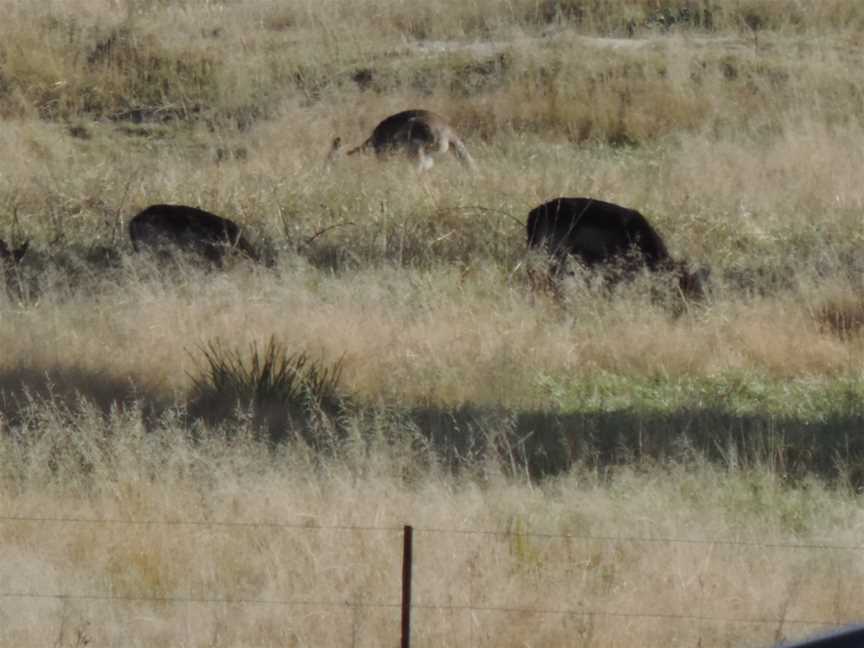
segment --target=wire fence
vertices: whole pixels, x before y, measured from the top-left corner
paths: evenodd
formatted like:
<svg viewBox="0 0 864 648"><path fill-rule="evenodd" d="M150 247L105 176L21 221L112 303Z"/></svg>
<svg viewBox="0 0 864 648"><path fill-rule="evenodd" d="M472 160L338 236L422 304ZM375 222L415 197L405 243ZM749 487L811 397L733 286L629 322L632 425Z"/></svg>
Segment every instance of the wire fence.
<svg viewBox="0 0 864 648"><path fill-rule="evenodd" d="M411 610L456 613L488 613L539 617L547 616L665 621L679 623L710 623L749 626L828 628L842 627L861 619L797 618L793 616L709 614L698 611L690 613L560 606L504 605L477 603L456 603L424 600L410 604ZM824 542L763 542L746 539L576 533L561 534L529 531L520 529L492 530L461 528L413 527L418 539L417 559L423 561L424 546L434 546L441 536L485 538L501 541L523 541L527 539L573 543L589 543L682 546L733 547L771 551L834 552L861 553L864 545ZM76 591L42 591L26 588L4 589L3 571L10 572L9 566L0 569L0 601L43 600L93 602L110 604L129 603L169 605L202 605L361 610L381 610L395 613L403 605L397 600L359 600L355 597L345 599L238 596L158 595ZM298 533L313 532L333 535L345 533L353 535L386 534L401 536L405 527L382 525L331 525L301 522L213 520L173 520L1 515L0 530L11 525L88 525L97 527L222 529L283 530ZM423 583L416 581L416 590L423 591ZM393 564L398 566L399 556L394 552Z"/></svg>
<svg viewBox="0 0 864 648"><path fill-rule="evenodd" d="M566 540L610 542L626 542L646 544L721 545L781 549L856 551L864 551L864 543L856 544L821 542L768 542L722 538L687 538L670 536L610 535L583 533L570 533L562 534L521 530L494 530L413 526L415 533L503 537L521 537ZM270 521L168 520L140 520L117 518L92 518L68 516L53 517L39 516L0 516L0 523L40 523L142 526L163 526L212 527L267 528L306 531L383 532L402 533L405 526L369 525L325 525L314 523L293 523Z"/></svg>

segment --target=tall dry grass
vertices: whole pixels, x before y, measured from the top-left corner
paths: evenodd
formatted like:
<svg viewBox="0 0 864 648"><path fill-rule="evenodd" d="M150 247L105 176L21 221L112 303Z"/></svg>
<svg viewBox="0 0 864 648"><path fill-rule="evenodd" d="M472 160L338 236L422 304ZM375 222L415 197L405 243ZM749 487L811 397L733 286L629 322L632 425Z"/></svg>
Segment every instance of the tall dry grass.
<svg viewBox="0 0 864 648"><path fill-rule="evenodd" d="M720 300L677 319L647 298L639 286L609 302L603 293L573 283L563 306L532 295L529 284L486 270L440 269L422 272L386 267L329 278L308 267L273 274L245 269L223 277L208 277L190 267L184 283L176 285L172 276L160 280L136 278L133 267L97 295L71 291L68 299L44 294L37 304L21 307L7 301L0 325L7 389L33 368L58 376L87 372L99 382L106 376L147 386L166 395L188 390L209 342L220 339L241 350L274 336L291 350L307 351L331 363L344 357L343 381L350 392L370 404L380 400L454 407L469 403L535 408L556 407L556 397L542 385L584 382L599 372L643 380L702 379L744 373L770 381L804 379L825 382L858 376L863 349L860 328L837 332L825 326L823 286L806 286L784 297Z"/></svg>
<svg viewBox="0 0 864 648"><path fill-rule="evenodd" d="M378 606L398 604L402 523L416 525L413 642L423 645L475 642L510 646L536 642L612 646L632 645L769 643L783 637L801 637L834 620L852 619L860 608L861 563L846 546L857 544L861 523L858 496L811 480L791 489L770 472L742 470L693 461L686 465L623 467L610 474L579 470L540 485L509 476L493 461L469 463L458 478L444 470L403 431L381 429L376 441L346 444L322 464L298 441L270 454L240 430L234 437L195 442L179 422L166 418L158 429L146 432L134 410L108 418L87 408L70 411L42 404L31 408L19 438L3 437L0 586L5 594L0 645L148 644L158 641L188 645L372 645L397 641L398 609ZM548 610L543 613L506 611L516 608ZM471 528L501 535L460 533Z"/></svg>

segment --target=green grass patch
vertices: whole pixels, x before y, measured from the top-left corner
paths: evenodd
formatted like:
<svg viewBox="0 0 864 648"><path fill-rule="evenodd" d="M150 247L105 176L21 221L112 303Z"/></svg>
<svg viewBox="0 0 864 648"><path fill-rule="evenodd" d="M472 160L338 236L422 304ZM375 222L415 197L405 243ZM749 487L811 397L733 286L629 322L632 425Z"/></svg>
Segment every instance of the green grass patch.
<svg viewBox="0 0 864 648"><path fill-rule="evenodd" d="M628 376L599 371L588 378L581 378L572 382L540 377L537 388L562 412L605 413L620 411L649 414L666 414L684 411L710 410L734 416L759 415L808 423L824 422L839 418L858 418L864 420L864 380L862 376L803 378L781 380L750 372L730 372L711 377L682 376L649 378Z"/></svg>

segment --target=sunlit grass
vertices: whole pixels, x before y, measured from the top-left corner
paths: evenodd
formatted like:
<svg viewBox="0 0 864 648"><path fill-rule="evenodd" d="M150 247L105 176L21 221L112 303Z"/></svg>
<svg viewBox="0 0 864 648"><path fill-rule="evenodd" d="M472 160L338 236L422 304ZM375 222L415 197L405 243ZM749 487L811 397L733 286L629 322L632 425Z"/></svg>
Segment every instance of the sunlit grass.
<svg viewBox="0 0 864 648"><path fill-rule="evenodd" d="M15 610L0 633L3 641L47 642L83 633L92 643L124 638L184 637L190 645L209 645L215 632L225 644L280 645L286 634L306 636L302 643L333 636L380 642L395 640L399 617L361 608L360 614L334 614L325 604L398 603L401 524L415 525L414 599L424 605L582 610L577 601L591 599L591 644L624 646L648 631L656 645L684 636L709 643L751 640L770 643L773 632L799 638L816 627L798 622L852 619L859 604L860 563L843 546L857 544L862 522L858 495L808 479L791 488L779 475L763 468L749 470L699 461L636 464L602 471L577 467L564 476L537 484L509 472L509 462L464 459L460 477L449 474L407 429L389 428L384 416L350 443L335 447L323 466L299 439L270 452L242 428L229 438L212 436L198 442L171 416L147 431L134 410L104 418L86 407L69 410L36 404L23 419L22 437L2 437L2 493L0 541L7 559L0 566L4 590L69 596L65 601L6 598L5 610ZM418 609L412 628L415 641L463 642L480 632L502 645L518 645L529 636L564 646L573 628L512 614L476 612L472 625L438 623L428 610ZM725 620L694 625L635 616L620 623L628 615L697 615ZM321 601L311 614L290 601ZM90 607L83 595L116 597ZM842 548L783 548L783 544L832 545ZM498 532L502 535L450 533L446 530ZM231 605L211 603L223 598L247 601ZM195 619L186 618L181 609L192 605ZM747 619L777 620L754 627Z"/></svg>

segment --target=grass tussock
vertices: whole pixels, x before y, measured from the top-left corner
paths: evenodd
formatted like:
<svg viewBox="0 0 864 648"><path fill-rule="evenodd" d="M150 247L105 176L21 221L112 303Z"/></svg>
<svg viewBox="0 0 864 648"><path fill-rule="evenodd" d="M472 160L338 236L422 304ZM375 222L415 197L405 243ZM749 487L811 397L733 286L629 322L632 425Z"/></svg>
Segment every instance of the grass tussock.
<svg viewBox="0 0 864 648"><path fill-rule="evenodd" d="M310 415L334 416L338 414L344 396L340 384L343 366L341 359L331 366L312 360L306 352L288 353L284 344L271 337L261 350L254 341L246 355L218 340L210 340L202 349L204 367L192 379L189 413L192 418L201 418L212 423L230 419L235 413L247 410L268 427L270 439L277 440L285 437Z"/></svg>

